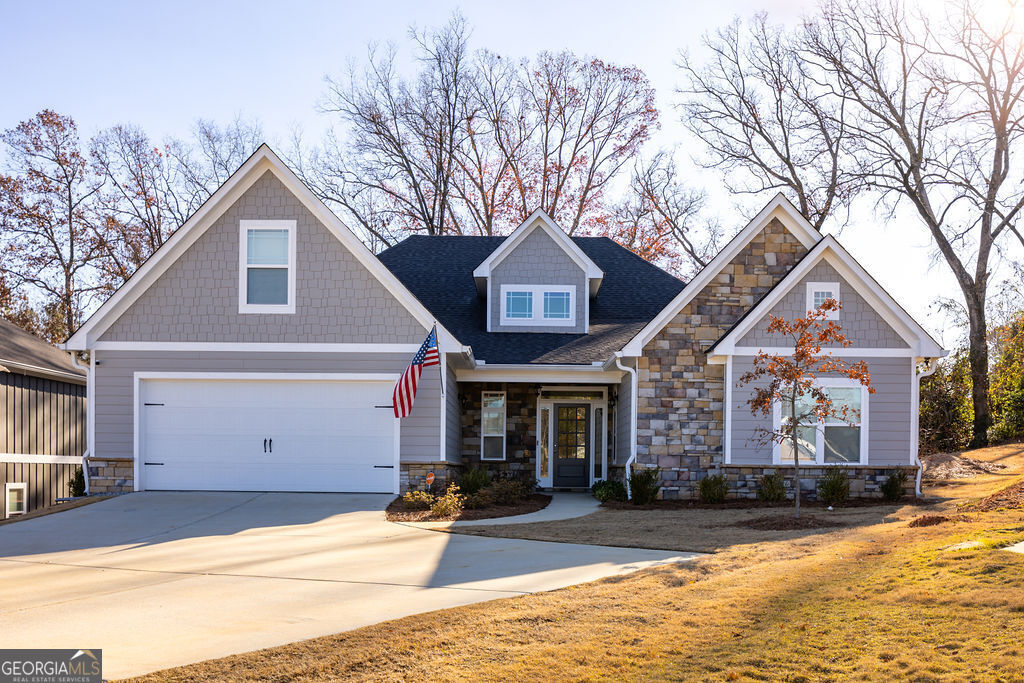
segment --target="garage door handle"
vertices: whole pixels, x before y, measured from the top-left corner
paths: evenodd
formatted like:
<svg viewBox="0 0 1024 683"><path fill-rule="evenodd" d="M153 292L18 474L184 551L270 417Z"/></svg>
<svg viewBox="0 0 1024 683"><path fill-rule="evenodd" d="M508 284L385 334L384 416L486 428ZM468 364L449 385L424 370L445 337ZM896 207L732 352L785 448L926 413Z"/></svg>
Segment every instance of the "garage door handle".
<svg viewBox="0 0 1024 683"><path fill-rule="evenodd" d="M264 442L264 453L267 453L267 440L265 437Z"/></svg>
<svg viewBox="0 0 1024 683"><path fill-rule="evenodd" d="M376 469L392 469L395 467L392 465L385 466L379 465L374 465L373 467Z"/></svg>
<svg viewBox="0 0 1024 683"><path fill-rule="evenodd" d="M269 441L269 452L272 453L273 451L273 442L272 437Z"/></svg>

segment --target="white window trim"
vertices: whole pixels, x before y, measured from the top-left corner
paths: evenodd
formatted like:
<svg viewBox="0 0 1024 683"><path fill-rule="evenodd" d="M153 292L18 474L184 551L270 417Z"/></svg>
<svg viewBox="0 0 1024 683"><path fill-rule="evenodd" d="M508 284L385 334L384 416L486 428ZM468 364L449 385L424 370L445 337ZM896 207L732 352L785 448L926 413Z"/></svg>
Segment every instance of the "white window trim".
<svg viewBox="0 0 1024 683"><path fill-rule="evenodd" d="M826 290L834 292L834 297L837 302L841 300L840 282L806 282L806 304L808 312L815 310L814 297L815 291L819 291ZM826 320L835 320L839 319L840 310L826 311Z"/></svg>
<svg viewBox="0 0 1024 683"><path fill-rule="evenodd" d="M10 482L5 484L4 506L5 518L9 518L13 516L24 515L28 510L28 500L27 483L23 482ZM22 490L23 494L24 509L18 512L12 512L9 510L10 492L18 489Z"/></svg>
<svg viewBox="0 0 1024 683"><path fill-rule="evenodd" d="M816 435L815 461L801 459L801 466L820 466L824 467L845 466L863 466L869 463L868 447L869 443L869 400L870 392L859 381L846 378L821 378L815 383L822 388L861 388L861 406L858 422L860 429L860 458L859 462L843 463L824 463L824 427L850 424L834 418L824 423L819 422L815 429ZM781 459L781 444L774 440L772 456L773 465L793 465L792 461ZM773 406L772 429L777 431L781 423L781 401L776 401Z"/></svg>
<svg viewBox="0 0 1024 683"><path fill-rule="evenodd" d="M577 289L575 285L545 285L501 284L500 289L500 325L505 326L535 326L572 327L576 325ZM508 318L506 314L506 292L531 292L533 297L532 318ZM550 319L544 318L544 293L568 293L570 317L566 319Z"/></svg>
<svg viewBox="0 0 1024 683"><path fill-rule="evenodd" d="M507 394L503 391L481 391L480 439L480 460L483 462L498 462L505 461L507 457L506 451L507 443ZM485 432L483 415L485 409L484 400L488 395L493 396L499 395L502 396L502 422L503 428L501 434L490 434ZM498 437L499 435L502 439L501 458L485 458L485 437Z"/></svg>
<svg viewBox="0 0 1024 683"><path fill-rule="evenodd" d="M295 303L296 291L296 220L241 220L239 230L239 314L294 314L296 309ZM248 231L253 229L276 230L288 230L288 300L286 304L247 304L247 271L251 266L247 263Z"/></svg>

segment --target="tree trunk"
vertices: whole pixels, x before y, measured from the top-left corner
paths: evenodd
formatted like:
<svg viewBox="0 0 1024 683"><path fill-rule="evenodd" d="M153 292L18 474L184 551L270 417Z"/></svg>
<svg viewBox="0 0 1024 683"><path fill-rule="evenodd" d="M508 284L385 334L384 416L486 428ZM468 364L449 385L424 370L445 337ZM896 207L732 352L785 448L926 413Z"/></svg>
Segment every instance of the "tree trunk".
<svg viewBox="0 0 1024 683"><path fill-rule="evenodd" d="M794 427L791 437L794 457L794 473L793 477L794 487L795 513L795 518L799 519L800 515L800 493L799 460L798 433L797 428Z"/></svg>
<svg viewBox="0 0 1024 683"><path fill-rule="evenodd" d="M972 301L968 302L970 324L969 331L969 358L973 411L973 426L970 447L975 448L983 447L988 445L987 433L991 420L989 409L988 349L986 335L986 317L983 304L979 305Z"/></svg>

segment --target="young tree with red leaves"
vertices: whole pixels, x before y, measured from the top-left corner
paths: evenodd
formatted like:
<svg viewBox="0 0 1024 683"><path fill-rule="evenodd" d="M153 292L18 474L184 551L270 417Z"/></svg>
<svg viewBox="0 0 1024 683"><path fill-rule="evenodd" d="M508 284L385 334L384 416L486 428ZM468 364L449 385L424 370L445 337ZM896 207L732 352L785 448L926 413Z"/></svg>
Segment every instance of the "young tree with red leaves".
<svg viewBox="0 0 1024 683"><path fill-rule="evenodd" d="M849 347L852 343L842 334L840 325L829 319L831 312L841 310L841 304L833 299L828 299L816 309L808 312L806 317L790 320L769 314L768 334L786 336L792 341L793 351L791 355L773 354L761 350L754 359L753 369L743 374L738 381L738 387L758 383L753 389L753 396L748 401L752 414L771 418L776 404L781 404L783 418L778 426L759 428L767 443L776 443L791 450L794 462L793 483L796 518L800 512L800 432L809 429L817 430L826 419L834 419L848 423L859 421L858 411L846 405L837 405L818 381L823 377L844 377L855 381L874 394L866 361L850 363L829 353L825 346Z"/></svg>

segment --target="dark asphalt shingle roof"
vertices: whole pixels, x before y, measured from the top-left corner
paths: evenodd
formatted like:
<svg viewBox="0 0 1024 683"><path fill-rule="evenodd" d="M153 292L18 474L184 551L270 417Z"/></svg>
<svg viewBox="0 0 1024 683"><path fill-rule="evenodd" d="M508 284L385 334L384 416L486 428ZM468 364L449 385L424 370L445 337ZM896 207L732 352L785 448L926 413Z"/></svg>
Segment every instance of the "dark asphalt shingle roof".
<svg viewBox="0 0 1024 683"><path fill-rule="evenodd" d="M490 333L486 331L486 301L478 295L472 272L505 238L499 237L444 236L438 237L420 235L411 237L379 254L380 259L459 341L472 347L475 358L491 364L516 363L588 364L607 360L662 310L684 288L684 283L607 238L574 236L573 242L606 273L597 296L590 301L590 334L538 333Z"/></svg>
<svg viewBox="0 0 1024 683"><path fill-rule="evenodd" d="M29 366L51 371L74 374L84 379L86 373L73 365L70 354L47 343L6 320L0 318L0 365ZM30 369L17 368L28 374L35 374Z"/></svg>

